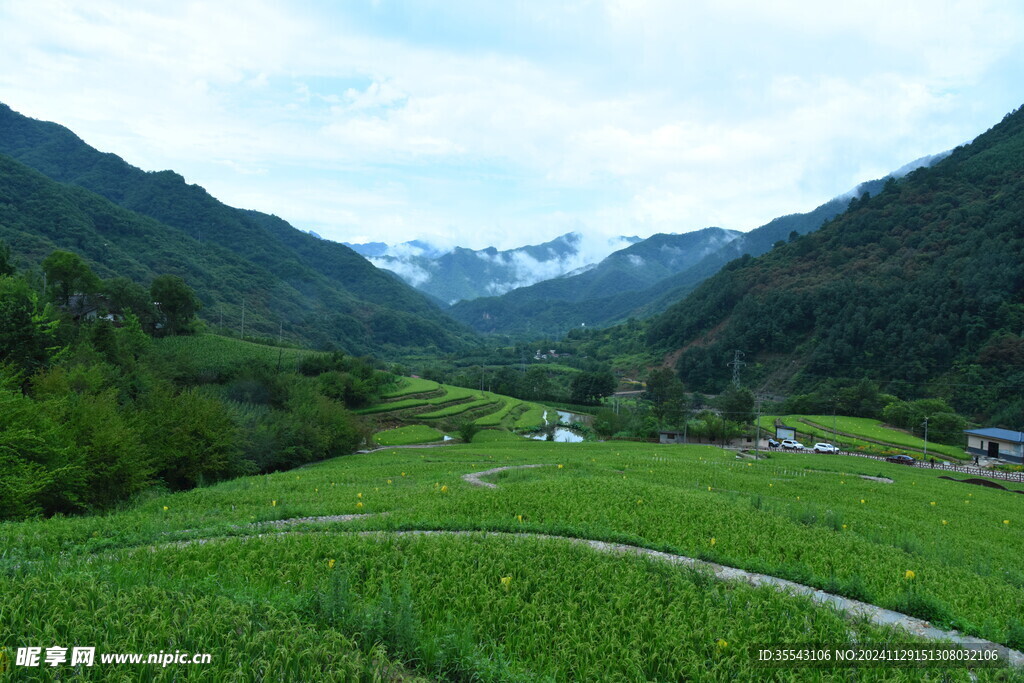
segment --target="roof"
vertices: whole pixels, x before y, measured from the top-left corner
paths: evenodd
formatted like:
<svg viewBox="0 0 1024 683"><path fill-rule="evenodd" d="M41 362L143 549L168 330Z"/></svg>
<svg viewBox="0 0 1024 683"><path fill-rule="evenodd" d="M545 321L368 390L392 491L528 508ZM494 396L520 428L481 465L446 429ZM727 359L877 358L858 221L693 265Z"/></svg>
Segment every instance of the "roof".
<svg viewBox="0 0 1024 683"><path fill-rule="evenodd" d="M982 428L984 429L964 430L966 434L976 435L998 440L1007 441L1013 443L1024 443L1024 432L1009 430L998 428Z"/></svg>

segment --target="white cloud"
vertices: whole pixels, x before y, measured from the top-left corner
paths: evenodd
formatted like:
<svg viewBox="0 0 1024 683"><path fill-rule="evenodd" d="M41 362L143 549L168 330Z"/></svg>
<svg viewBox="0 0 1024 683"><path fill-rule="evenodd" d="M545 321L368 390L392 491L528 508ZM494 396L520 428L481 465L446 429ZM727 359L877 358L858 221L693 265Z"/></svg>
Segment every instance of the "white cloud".
<svg viewBox="0 0 1024 683"><path fill-rule="evenodd" d="M579 230L600 240L623 234L688 231L711 225L748 230L780 214L809 209L865 179L883 175L912 159L957 145L995 122L1016 103L1015 79L1021 72L1022 12L1013 2L861 2L624 0L503 5L449 2L432 6L440 23L464 25L463 41L435 42L409 31L363 26L353 15L303 2L138 3L104 0L81 4L58 0L0 5L5 40L0 46L0 100L29 115L64 123L94 145L148 169L174 168L230 204L269 211L335 240L360 235L393 244L420 236L440 245L508 247L544 241L567 230ZM489 31L495 44L481 46L474 38ZM543 266L523 263L523 272L540 273Z"/></svg>

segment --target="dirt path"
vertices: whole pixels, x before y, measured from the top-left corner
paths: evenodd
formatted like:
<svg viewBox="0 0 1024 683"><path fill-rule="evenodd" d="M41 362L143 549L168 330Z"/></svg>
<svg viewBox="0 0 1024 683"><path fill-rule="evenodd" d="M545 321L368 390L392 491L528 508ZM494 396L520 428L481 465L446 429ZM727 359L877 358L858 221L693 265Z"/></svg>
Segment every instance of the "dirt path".
<svg viewBox="0 0 1024 683"><path fill-rule="evenodd" d="M662 552L639 546L613 543L576 537L524 532L491 532L436 529L432 530L331 532L374 537L433 535L527 538L584 545L602 553L645 557L653 560L711 572L718 580L743 582L756 587L768 587L788 594L808 597L816 603L830 606L853 618L864 618L877 625L898 627L915 636L931 640L952 642L966 649L999 648L1003 658L1015 667L1024 667L1024 654L993 642L965 635L957 631L940 629L923 620L874 605L844 597L781 578L757 573L685 556ZM279 528L292 525L343 522L377 516L372 514L353 514L284 519L250 524L251 529L271 526ZM550 464L532 464L500 467L464 475L462 479L473 486L497 489L497 484L483 481L479 478L505 471L553 466ZM268 538L305 532L300 530L274 534L255 534L251 536L228 536L217 538L202 538L173 542L177 546L241 539Z"/></svg>
<svg viewBox="0 0 1024 683"><path fill-rule="evenodd" d="M480 480L480 477L489 476L504 471L553 466L550 464L532 464L530 465L497 467L492 469L480 472L462 475L462 479L471 485L475 486L495 489L498 488L496 484Z"/></svg>

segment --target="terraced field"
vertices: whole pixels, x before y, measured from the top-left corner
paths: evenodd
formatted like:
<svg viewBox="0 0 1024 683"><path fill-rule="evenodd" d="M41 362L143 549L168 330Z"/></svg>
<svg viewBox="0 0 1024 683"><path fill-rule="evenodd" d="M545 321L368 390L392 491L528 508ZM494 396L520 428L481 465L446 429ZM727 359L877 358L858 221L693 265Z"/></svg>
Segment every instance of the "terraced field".
<svg viewBox="0 0 1024 683"><path fill-rule="evenodd" d="M815 677L866 680L969 680L965 668L770 668L756 663L757 648L769 644L908 644L923 639L766 585L752 587L741 576L673 557L693 558L782 578L899 611L1019 649L1024 646L1024 577L1019 560L1024 549L1024 513L1019 494L938 479L937 473L855 458L782 454L753 462L708 446L530 442L525 440L378 452L340 458L296 471L244 478L179 494L154 497L113 515L0 524L0 588L5 596L0 644L9 662L15 646L87 645L101 652L209 652L211 664L186 666L102 665L74 669L82 680L324 680L440 678L462 680L794 680ZM978 670L978 680L1019 679L1017 672Z"/></svg>
<svg viewBox="0 0 1024 683"><path fill-rule="evenodd" d="M383 426L407 424L425 424L446 431L455 431L462 422L472 422L481 428L506 430L535 428L544 424L543 407L499 394L440 384L426 380L403 377L396 388L386 393L381 403L357 411L360 415L370 416Z"/></svg>

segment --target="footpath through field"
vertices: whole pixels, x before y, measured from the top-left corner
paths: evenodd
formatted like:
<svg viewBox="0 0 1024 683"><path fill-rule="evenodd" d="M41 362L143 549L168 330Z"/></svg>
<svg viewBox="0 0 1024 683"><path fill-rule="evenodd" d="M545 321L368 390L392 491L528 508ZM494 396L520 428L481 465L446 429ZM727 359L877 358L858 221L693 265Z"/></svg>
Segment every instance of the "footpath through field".
<svg viewBox="0 0 1024 683"><path fill-rule="evenodd" d="M571 536L523 532L506 532L437 529L331 532L367 536L383 536L446 535L460 536L532 538L583 545L600 552L619 555L633 555L688 568L710 571L716 579L726 581L741 581L756 587L767 587L782 592L807 597L816 603L829 606L854 618L866 619L878 625L898 627L915 636L930 640L952 642L966 649L999 648L1010 664L1016 667L1024 667L1024 654L988 640L966 636L958 631L940 629L923 620L874 605L827 592L788 580L685 556L663 552L640 546L607 542ZM344 522L378 516L371 514L358 514L286 519L247 525L252 528L281 527L305 524L320 524ZM499 467L463 475L462 479L471 485L497 490L498 485L479 479L506 471L555 466L547 463ZM218 539L212 538L195 538L173 543L176 545L204 544ZM260 533L241 538L270 538L265 534ZM278 532L274 536L303 532Z"/></svg>

